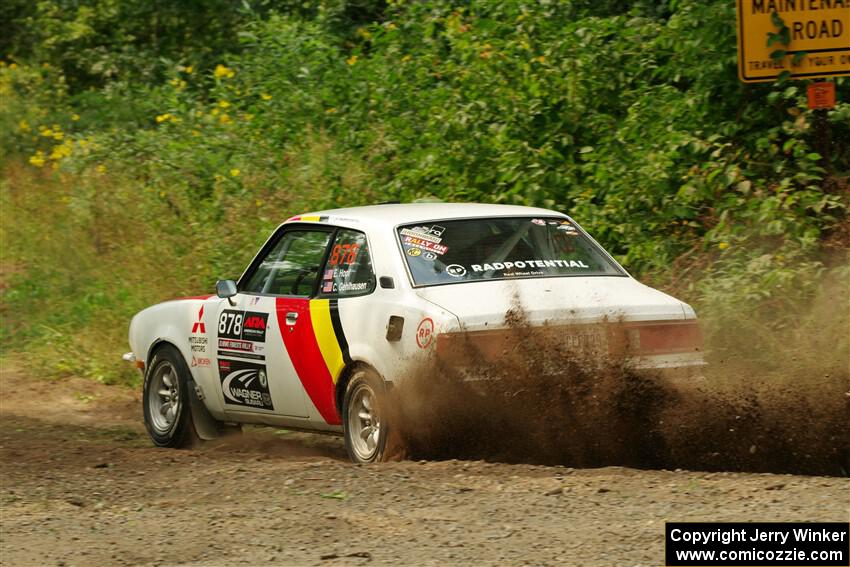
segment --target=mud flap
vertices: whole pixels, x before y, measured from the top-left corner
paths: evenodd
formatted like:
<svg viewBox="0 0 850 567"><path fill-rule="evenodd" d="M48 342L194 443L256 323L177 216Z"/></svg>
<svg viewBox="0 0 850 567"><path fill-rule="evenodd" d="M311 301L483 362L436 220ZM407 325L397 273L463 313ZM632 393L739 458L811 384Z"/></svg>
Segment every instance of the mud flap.
<svg viewBox="0 0 850 567"><path fill-rule="evenodd" d="M197 435L203 440L211 440L220 437L220 423L212 417L206 408L203 402L198 396L195 382L191 379L188 384L190 403L192 421Z"/></svg>

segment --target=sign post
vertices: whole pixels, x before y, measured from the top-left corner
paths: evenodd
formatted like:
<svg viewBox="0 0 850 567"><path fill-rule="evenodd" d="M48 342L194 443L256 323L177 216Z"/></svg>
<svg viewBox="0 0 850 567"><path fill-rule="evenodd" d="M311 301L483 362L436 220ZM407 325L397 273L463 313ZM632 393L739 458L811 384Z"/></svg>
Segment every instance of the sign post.
<svg viewBox="0 0 850 567"><path fill-rule="evenodd" d="M829 168L830 136L826 112L835 105L835 84L824 80L836 77L850 75L850 0L737 0L738 67L740 80L746 83L769 82L781 79L817 79L808 88L808 106L814 113L813 129L815 149L822 157L821 164Z"/></svg>

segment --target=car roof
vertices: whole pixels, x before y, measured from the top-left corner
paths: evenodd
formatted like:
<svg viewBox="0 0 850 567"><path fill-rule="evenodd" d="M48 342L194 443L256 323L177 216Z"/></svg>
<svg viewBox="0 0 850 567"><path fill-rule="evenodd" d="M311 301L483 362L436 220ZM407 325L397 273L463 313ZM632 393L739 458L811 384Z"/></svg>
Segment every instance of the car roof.
<svg viewBox="0 0 850 567"><path fill-rule="evenodd" d="M407 204L387 204L335 209L301 214L290 218L285 222L326 222L337 224L357 223L362 222L373 226L378 225L390 226L434 220L445 220L482 217L517 216L564 216L558 212L541 208L509 205L470 203L411 203Z"/></svg>

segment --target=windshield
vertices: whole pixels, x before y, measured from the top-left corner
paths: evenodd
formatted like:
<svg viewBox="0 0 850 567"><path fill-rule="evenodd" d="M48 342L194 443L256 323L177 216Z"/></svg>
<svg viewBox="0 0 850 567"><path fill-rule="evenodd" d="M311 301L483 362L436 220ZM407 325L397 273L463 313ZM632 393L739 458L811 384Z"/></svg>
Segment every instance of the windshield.
<svg viewBox="0 0 850 567"><path fill-rule="evenodd" d="M424 286L487 280L546 277L579 276L625 276L624 272L595 244L570 221L562 217L502 217L483 219L469 219L421 223L399 227L398 236L415 285Z"/></svg>

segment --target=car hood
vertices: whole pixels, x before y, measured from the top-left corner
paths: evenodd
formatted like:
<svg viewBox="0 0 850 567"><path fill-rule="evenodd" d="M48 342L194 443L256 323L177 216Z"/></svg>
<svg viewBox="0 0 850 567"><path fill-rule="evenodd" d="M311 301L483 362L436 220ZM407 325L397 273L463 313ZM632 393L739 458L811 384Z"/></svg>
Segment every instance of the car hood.
<svg viewBox="0 0 850 567"><path fill-rule="evenodd" d="M678 320L695 317L690 307L674 298L625 276L597 276L593 277L571 277L486 281L417 288L416 293L425 299L455 314L465 329L469 330L498 328L506 325L505 318L512 309L519 306L529 324L555 323L560 324L580 324L607 321L633 321Z"/></svg>

